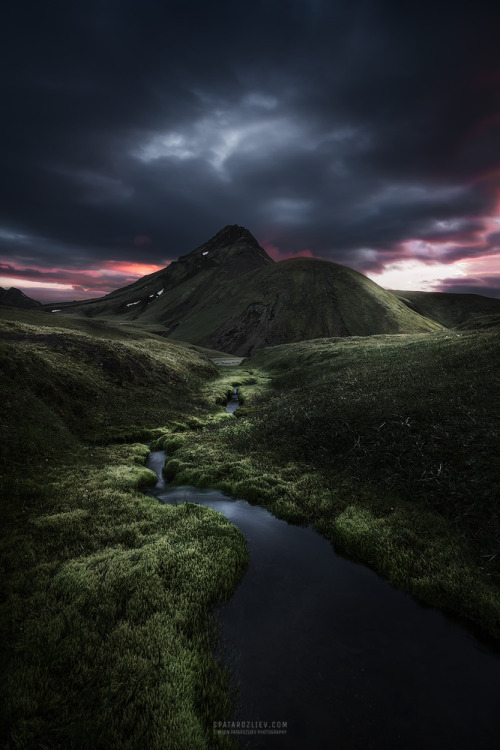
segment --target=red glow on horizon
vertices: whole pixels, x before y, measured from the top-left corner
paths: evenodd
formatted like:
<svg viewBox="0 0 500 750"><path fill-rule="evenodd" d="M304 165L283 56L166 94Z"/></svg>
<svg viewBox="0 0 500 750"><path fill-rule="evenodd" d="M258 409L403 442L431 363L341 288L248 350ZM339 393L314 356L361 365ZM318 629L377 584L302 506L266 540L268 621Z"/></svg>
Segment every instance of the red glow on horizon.
<svg viewBox="0 0 500 750"><path fill-rule="evenodd" d="M401 255L401 259L416 259L431 264L436 262L453 264L470 260L479 257L495 258L498 265L498 256L494 253L499 249L500 243L493 244L489 237L500 233L500 195L496 206L491 216L477 217L483 227L470 231L450 231L442 236L437 235L422 239L416 238L404 240L397 245L398 251ZM472 248L482 249L482 253L471 253ZM461 248L463 248L463 257L459 257Z"/></svg>
<svg viewBox="0 0 500 750"><path fill-rule="evenodd" d="M0 260L0 286L9 284L20 289L26 294L36 300L47 302L80 300L103 296L122 287L130 284L145 276L160 270L167 265L145 264L125 261L105 260L84 270L72 269L27 267L15 266L7 261Z"/></svg>
<svg viewBox="0 0 500 750"><path fill-rule="evenodd" d="M311 258L315 257L309 249L305 249L295 252L282 251L276 246L264 240L261 245L270 257L277 262L299 257L307 257Z"/></svg>
<svg viewBox="0 0 500 750"><path fill-rule="evenodd" d="M95 271L97 273L102 272L102 269L106 269L121 274L129 274L138 278L156 272L169 265L170 262L166 262L164 265L144 264L133 262L109 260L100 262L100 268Z"/></svg>

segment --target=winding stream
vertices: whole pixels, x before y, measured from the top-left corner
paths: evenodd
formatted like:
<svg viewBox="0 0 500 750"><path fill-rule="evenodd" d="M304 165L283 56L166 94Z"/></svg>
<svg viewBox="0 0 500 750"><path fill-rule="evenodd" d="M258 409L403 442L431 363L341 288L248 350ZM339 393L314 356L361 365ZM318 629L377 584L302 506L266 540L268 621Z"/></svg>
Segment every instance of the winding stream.
<svg viewBox="0 0 500 750"><path fill-rule="evenodd" d="M492 750L499 746L500 658L483 642L435 609L424 607L365 567L338 556L329 542L310 528L296 527L274 517L264 508L233 499L216 490L166 486L161 470L167 454L161 451L151 453L146 464L158 474L158 485L148 492L164 503L195 502L220 511L246 535L249 553L249 568L231 601L220 610L220 622L230 668L240 687L240 704L234 722L286 722L286 735L257 734L252 727L238 737L242 747L261 748L364 750Z"/></svg>

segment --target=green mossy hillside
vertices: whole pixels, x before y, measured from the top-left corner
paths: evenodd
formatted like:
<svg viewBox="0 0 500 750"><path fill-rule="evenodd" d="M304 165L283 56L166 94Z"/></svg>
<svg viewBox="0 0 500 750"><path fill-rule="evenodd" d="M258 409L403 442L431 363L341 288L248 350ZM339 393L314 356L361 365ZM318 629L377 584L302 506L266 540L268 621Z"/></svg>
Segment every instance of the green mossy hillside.
<svg viewBox="0 0 500 750"><path fill-rule="evenodd" d="M129 337L116 341L117 329L101 327L101 336L97 337L69 327L71 320L64 320L65 328L45 324L46 315L39 313L38 325L0 319L0 365L3 375L6 416L2 423L1 444L13 457L23 449L42 451L47 434L68 430L73 434L94 442L138 436L161 424L162 415L184 417L186 413L201 413L206 408L197 395L202 381L217 376L217 370L207 358L187 348L177 346L155 336ZM38 431L40 439L33 445ZM109 339L102 336L109 330Z"/></svg>
<svg viewBox="0 0 500 750"><path fill-rule="evenodd" d="M214 404L221 388L209 385L218 372L204 355L148 335L99 326L99 336L89 335L86 323L32 313L30 318L7 310L0 321L2 518L0 639L1 645L1 745L7 748L132 748L183 749L232 746L227 737L212 734L213 722L228 719L235 704L227 673L214 655L217 633L212 617L213 607L231 595L245 570L247 557L244 536L220 514L191 504L172 509L139 490L157 479L144 465L149 449L142 443L123 444L124 440L150 439L166 429L194 429L221 410Z"/></svg>
<svg viewBox="0 0 500 750"><path fill-rule="evenodd" d="M467 328L476 328L478 318L494 316L500 316L500 299L493 298L477 294L470 294L410 291L396 291L391 292L412 310L429 319L435 321L448 328L462 327Z"/></svg>

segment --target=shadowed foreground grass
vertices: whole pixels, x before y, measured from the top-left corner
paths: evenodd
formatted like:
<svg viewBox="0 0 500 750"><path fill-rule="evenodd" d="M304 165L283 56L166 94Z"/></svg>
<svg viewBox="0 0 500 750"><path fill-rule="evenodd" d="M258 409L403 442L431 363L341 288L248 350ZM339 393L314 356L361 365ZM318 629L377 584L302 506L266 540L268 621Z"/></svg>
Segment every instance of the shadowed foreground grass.
<svg viewBox="0 0 500 750"><path fill-rule="evenodd" d="M244 402L235 418L207 426L204 432L173 437L168 433L156 443L176 452L166 465L167 476L179 484L217 487L233 495L266 505L274 514L296 523L310 524L335 543L337 549L369 564L397 585L427 602L472 619L500 637L500 530L498 489L500 473L498 446L500 430L500 336L498 328L481 331L318 340L263 349L243 364L247 373L232 372L233 380L254 377L257 383L239 388Z"/></svg>
<svg viewBox="0 0 500 750"><path fill-rule="evenodd" d="M147 336L140 339L100 326L98 339L59 320L62 327L44 325L48 316L13 316L7 310L0 325L2 482L2 589L0 631L2 647L2 746L12 748L198 748L232 746L226 737L212 735L212 722L229 719L234 703L226 673L213 655L217 637L210 615L215 604L231 596L246 567L245 538L222 515L196 505L162 506L138 490L156 479L143 465L149 449L140 443L109 444L109 440L146 438L154 427L189 428L210 412L200 387L218 374L210 363L197 353Z"/></svg>

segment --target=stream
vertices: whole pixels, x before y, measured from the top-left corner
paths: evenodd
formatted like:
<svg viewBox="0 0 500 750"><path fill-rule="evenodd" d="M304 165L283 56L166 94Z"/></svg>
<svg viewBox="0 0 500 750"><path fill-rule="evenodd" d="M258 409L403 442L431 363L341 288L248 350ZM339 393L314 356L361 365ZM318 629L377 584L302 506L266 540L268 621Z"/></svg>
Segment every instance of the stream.
<svg viewBox="0 0 500 750"><path fill-rule="evenodd" d="M161 475L166 452L151 452L146 465L157 473L158 483L149 493L163 503L196 502L221 512L246 535L249 554L249 567L231 601L220 609L219 619L225 650L224 658L239 686L239 707L232 720L245 723L245 730L232 729L242 748L373 750L489 750L499 747L500 657L488 640L479 640L473 633L435 609L421 605L368 568L337 555L331 543L310 528L294 526L276 518L263 507L232 498L216 490L168 486Z"/></svg>
<svg viewBox="0 0 500 750"><path fill-rule="evenodd" d="M231 396L228 401L226 407L227 412L232 414L238 409L240 405L239 398L236 387L233 387L233 391Z"/></svg>

